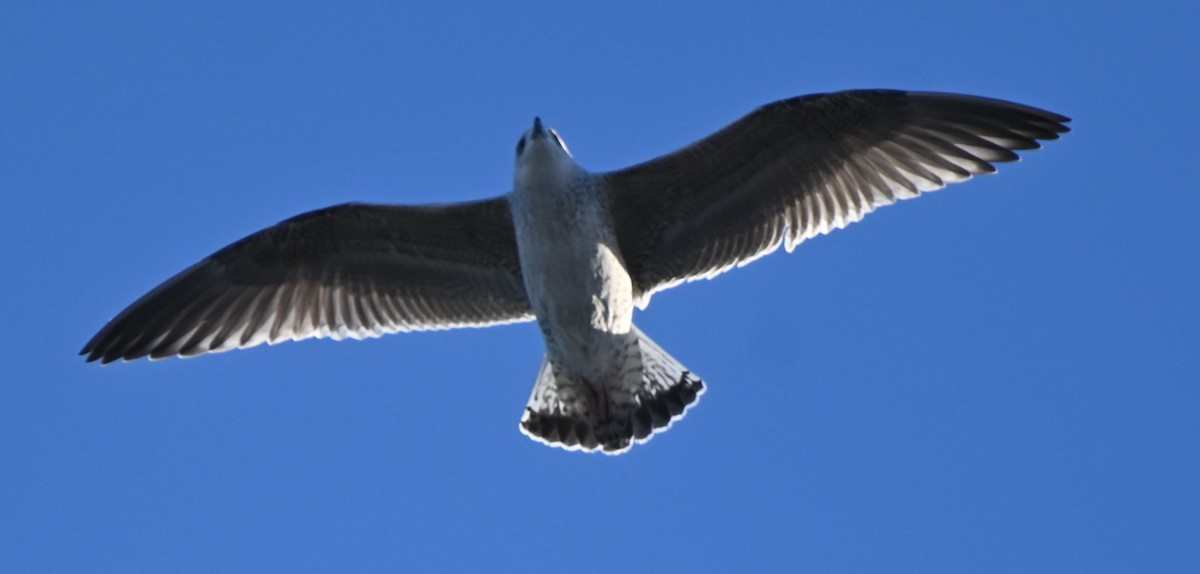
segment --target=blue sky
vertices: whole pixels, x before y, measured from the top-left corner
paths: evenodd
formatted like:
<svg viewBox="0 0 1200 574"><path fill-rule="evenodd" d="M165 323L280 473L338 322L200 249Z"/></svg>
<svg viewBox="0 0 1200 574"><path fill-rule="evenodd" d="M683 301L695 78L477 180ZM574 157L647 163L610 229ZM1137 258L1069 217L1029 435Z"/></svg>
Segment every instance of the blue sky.
<svg viewBox="0 0 1200 574"><path fill-rule="evenodd" d="M1198 8L1188 3L1007 2L1002 5L918 2L690 3L688 8L590 3L196 3L10 2L0 9L0 228L4 329L0 331L0 571L562 570L579 571L1195 571L1200 569L1200 303L1196 75ZM1073 133L993 175L879 211L858 224L719 278L662 293L636 319L641 328L709 383L701 404L669 432L619 458L563 452L528 441L516 428L543 350L534 325L401 335L363 342L308 341L207 357L98 367L74 355L103 323L158 282L237 238L302 211L351 200L412 203L477 199L509 190L515 141L537 114L561 132L584 167L609 170L672 151L775 99L858 86L970 92L1039 106L1074 117Z"/></svg>

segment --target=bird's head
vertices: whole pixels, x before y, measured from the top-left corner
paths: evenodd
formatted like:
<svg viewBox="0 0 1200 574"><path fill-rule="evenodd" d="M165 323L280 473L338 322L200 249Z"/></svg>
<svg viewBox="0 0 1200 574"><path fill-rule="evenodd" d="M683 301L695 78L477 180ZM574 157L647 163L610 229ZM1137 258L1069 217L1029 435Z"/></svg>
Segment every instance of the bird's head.
<svg viewBox="0 0 1200 574"><path fill-rule="evenodd" d="M532 128L522 135L516 146L516 162L518 167L534 164L541 164L572 157L570 152L565 143L554 129L544 127L540 119L535 116Z"/></svg>

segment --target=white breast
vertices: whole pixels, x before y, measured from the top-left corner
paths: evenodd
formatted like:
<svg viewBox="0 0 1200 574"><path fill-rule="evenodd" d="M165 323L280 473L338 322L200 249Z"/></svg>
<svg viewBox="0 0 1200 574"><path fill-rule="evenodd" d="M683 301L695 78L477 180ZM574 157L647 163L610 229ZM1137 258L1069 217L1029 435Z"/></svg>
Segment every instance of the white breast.
<svg viewBox="0 0 1200 574"><path fill-rule="evenodd" d="M551 161L518 168L511 202L521 265L527 293L546 340L548 354L561 366L586 374L601 367L597 363L606 362L632 325L632 283L618 252L610 219L591 176L571 162Z"/></svg>

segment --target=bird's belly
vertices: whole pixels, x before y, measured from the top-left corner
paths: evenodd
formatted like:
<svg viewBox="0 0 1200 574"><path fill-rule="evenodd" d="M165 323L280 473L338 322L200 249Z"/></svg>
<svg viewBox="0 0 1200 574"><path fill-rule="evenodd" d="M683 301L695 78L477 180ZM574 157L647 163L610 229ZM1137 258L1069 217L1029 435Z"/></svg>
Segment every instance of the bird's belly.
<svg viewBox="0 0 1200 574"><path fill-rule="evenodd" d="M631 278L617 255L604 241L565 241L560 236L557 241L541 242L528 257L522 257L527 293L545 338L549 355L560 366L587 376L601 376L610 355L620 350L632 324L633 303Z"/></svg>

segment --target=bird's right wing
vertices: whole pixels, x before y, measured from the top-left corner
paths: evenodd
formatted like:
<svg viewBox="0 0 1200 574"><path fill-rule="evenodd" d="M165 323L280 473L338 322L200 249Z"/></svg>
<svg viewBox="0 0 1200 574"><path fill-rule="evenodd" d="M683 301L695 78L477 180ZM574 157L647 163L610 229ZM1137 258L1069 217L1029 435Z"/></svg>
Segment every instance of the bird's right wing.
<svg viewBox="0 0 1200 574"><path fill-rule="evenodd" d="M711 136L669 155L601 176L610 196L618 242L642 305L653 292L685 281L708 278L772 252L783 244L789 251L806 239L844 227L877 208L994 170L993 163L1017 160L1014 150L1037 149L1039 140L1055 139L1066 130L1067 117L1031 107L999 100L964 95L883 90L857 90L788 99L764 106Z"/></svg>
<svg viewBox="0 0 1200 574"><path fill-rule="evenodd" d="M249 236L221 250L162 284L113 318L81 351L88 361L188 356L313 337L361 338L402 331L492 325L533 319L523 285L509 205L505 196L487 200L437 206L397 206L345 204L303 214Z"/></svg>

